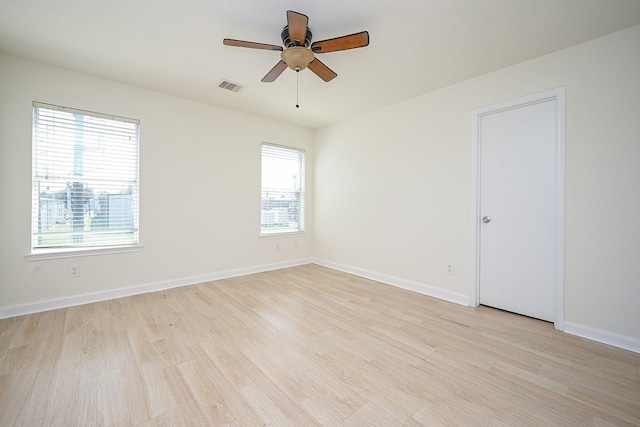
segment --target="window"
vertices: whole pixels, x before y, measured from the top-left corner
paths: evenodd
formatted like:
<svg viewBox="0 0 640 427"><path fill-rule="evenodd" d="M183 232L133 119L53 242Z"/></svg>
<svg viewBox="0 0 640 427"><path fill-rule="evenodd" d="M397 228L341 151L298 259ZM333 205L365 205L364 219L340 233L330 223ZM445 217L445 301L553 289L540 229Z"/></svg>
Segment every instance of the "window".
<svg viewBox="0 0 640 427"><path fill-rule="evenodd" d="M139 244L138 221L138 175L139 121L135 120L34 102L33 107L33 130L32 250L63 248L99 248L134 245Z"/></svg>
<svg viewBox="0 0 640 427"><path fill-rule="evenodd" d="M263 142L262 146L261 205L261 235L280 233L304 231L305 152L301 149L283 147Z"/></svg>

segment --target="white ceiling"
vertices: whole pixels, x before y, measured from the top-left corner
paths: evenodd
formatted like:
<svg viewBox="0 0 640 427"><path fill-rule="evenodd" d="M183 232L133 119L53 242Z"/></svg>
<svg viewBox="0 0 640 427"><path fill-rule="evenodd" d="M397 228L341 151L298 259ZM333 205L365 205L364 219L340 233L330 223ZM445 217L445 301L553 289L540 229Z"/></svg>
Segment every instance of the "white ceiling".
<svg viewBox="0 0 640 427"><path fill-rule="evenodd" d="M262 116L316 128L364 111L388 105L460 81L602 36L640 23L640 0L240 0L0 0L0 52ZM296 73L287 69L273 84L259 81L279 60L279 52L228 47L221 44L224 37L281 45L280 33L286 23L286 10L293 10L309 16L309 26L315 41L369 30L370 45L364 48L324 54L318 57L339 76L327 84L307 69L300 74L300 108L296 109ZM222 78L247 86L242 92L234 93L216 87Z"/></svg>

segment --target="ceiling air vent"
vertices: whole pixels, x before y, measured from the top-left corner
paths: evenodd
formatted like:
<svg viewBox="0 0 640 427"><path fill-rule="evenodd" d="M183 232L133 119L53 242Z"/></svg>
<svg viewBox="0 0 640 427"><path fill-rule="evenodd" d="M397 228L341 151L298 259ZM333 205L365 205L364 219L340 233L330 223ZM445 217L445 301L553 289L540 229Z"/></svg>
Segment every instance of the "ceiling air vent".
<svg viewBox="0 0 640 427"><path fill-rule="evenodd" d="M224 89L229 90L233 92L238 92L242 90L245 86L225 80L223 80L219 83L218 87Z"/></svg>

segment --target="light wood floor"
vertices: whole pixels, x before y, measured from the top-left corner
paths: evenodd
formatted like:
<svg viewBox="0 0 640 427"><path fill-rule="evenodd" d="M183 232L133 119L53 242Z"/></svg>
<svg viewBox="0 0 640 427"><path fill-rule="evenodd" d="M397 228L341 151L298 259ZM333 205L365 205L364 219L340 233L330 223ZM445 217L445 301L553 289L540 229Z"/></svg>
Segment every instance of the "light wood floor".
<svg viewBox="0 0 640 427"><path fill-rule="evenodd" d="M71 426L118 425L124 426L269 425L314 426L407 426L640 425L640 355L555 331L551 324L483 307L475 309L444 302L314 265L298 267L14 318L0 321L0 426Z"/></svg>

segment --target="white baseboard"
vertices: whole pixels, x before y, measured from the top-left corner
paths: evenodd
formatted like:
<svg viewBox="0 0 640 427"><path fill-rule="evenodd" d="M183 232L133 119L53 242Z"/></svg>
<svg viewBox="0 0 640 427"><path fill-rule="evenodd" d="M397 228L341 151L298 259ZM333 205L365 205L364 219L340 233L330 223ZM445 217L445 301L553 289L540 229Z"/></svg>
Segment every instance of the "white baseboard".
<svg viewBox="0 0 640 427"><path fill-rule="evenodd" d="M271 264L261 265L238 269L229 270L165 281L148 284L72 296L6 307L0 307L0 319L2 319L80 305L164 290L201 283L269 271L312 263L312 258L307 258Z"/></svg>
<svg viewBox="0 0 640 427"><path fill-rule="evenodd" d="M462 305L469 306L469 298L467 295L455 293L426 285L397 278L361 269L343 265L328 261L318 259L314 259L313 263L336 270L341 271L387 284ZM564 332L599 342L635 352L640 353L640 340L570 322L564 321Z"/></svg>
<svg viewBox="0 0 640 427"><path fill-rule="evenodd" d="M635 352L640 354L640 339L636 339L586 326L570 322L564 321L564 332L617 347Z"/></svg>
<svg viewBox="0 0 640 427"><path fill-rule="evenodd" d="M333 269L412 291L465 306L469 304L469 299L467 295L452 292L419 283L406 280L332 262L313 258L306 258L296 260L229 270L136 286L35 302L31 303L6 307L0 307L0 319L80 305L186 286L212 281L269 271L313 263ZM564 332L638 353L640 353L640 339L633 338L566 321L564 321Z"/></svg>
<svg viewBox="0 0 640 427"><path fill-rule="evenodd" d="M422 294L462 305L469 306L469 296L445 290L420 283L406 280L366 270L348 266L328 261L318 259L314 259L313 263L329 268L373 280L390 285Z"/></svg>

